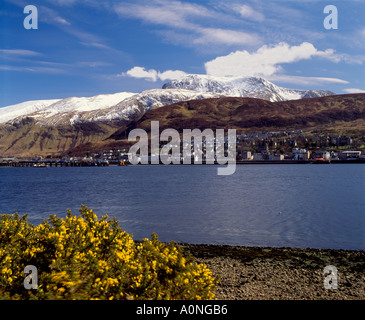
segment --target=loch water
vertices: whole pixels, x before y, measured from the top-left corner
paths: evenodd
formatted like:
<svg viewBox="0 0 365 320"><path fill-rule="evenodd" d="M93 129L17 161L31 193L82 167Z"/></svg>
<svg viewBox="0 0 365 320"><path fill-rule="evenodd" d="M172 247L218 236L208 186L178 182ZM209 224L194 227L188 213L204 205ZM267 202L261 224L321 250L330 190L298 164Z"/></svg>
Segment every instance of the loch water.
<svg viewBox="0 0 365 320"><path fill-rule="evenodd" d="M237 165L234 175L218 176L216 165L145 165L121 167L115 166L104 167L0 168L0 213L11 213L28 214L28 221L37 225L52 214L64 217L68 208L76 214L83 203L100 216L106 214L117 219L124 230L133 234L133 238L139 240L156 232L162 241L253 246L348 249L365 250L365 164L330 164L326 165L306 164L264 164L260 165Z"/></svg>

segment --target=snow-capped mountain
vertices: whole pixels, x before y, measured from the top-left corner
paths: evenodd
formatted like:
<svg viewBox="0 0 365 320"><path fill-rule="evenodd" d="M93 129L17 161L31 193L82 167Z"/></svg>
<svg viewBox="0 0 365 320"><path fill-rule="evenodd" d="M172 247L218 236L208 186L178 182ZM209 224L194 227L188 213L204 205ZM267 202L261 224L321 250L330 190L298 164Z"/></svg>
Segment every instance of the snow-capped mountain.
<svg viewBox="0 0 365 320"><path fill-rule="evenodd" d="M282 88L260 77L221 77L191 74L177 80L173 80L163 85L163 89L184 89L205 92L213 92L222 94L226 96L241 97L247 97L258 98L268 100L273 102L306 98L320 97L325 96L332 95L335 93L328 91L300 90Z"/></svg>
<svg viewBox="0 0 365 320"><path fill-rule="evenodd" d="M100 95L92 97L74 97L58 100L44 100L30 101L2 108L0 108L0 123L17 123L21 121L25 118L33 118L37 124L44 125L51 125L72 124L83 122L94 122L99 121L103 122L124 120L129 121L144 113L149 110L182 101L197 99L215 98L225 96L221 94L210 93L204 93L196 91L179 89L151 89L137 94L128 92Z"/></svg>
<svg viewBox="0 0 365 320"><path fill-rule="evenodd" d="M70 125L87 122L130 121L150 110L156 108L183 101L231 96L236 97L248 97L264 99L272 102L325 96L335 94L329 91L296 90L282 88L264 79L255 77L216 77L205 75L188 75L180 79L171 81L163 85L163 89L153 89L144 91L140 93L123 92L112 94L106 94L89 97L73 97L62 99L29 101L6 107L0 109L0 123L12 124L21 122L25 118L31 118L41 125Z"/></svg>

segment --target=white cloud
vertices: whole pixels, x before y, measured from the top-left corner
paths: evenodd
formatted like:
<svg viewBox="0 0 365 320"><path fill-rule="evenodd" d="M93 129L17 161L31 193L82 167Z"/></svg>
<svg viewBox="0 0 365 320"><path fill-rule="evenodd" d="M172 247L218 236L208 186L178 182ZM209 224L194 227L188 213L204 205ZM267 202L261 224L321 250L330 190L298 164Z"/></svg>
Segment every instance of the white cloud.
<svg viewBox="0 0 365 320"><path fill-rule="evenodd" d="M360 89L356 88L350 88L346 89L343 89L344 92L349 93L365 93L365 90Z"/></svg>
<svg viewBox="0 0 365 320"><path fill-rule="evenodd" d="M53 2L57 2L56 3L63 6L72 5L77 1L75 0L53 0Z"/></svg>
<svg viewBox="0 0 365 320"><path fill-rule="evenodd" d="M42 55L39 53L34 51L22 49L0 49L0 53L7 55L14 56L33 56Z"/></svg>
<svg viewBox="0 0 365 320"><path fill-rule="evenodd" d="M318 51L316 55L320 57L323 57L331 61L336 63L343 62L354 64L362 64L365 60L365 56L363 55L357 55L341 54L334 52L336 51L332 49L328 49L324 51Z"/></svg>
<svg viewBox="0 0 365 320"><path fill-rule="evenodd" d="M203 6L200 5L177 1L156 0L148 3L124 3L113 6L116 13L122 16L127 16L137 18L149 23L157 24L177 28L182 28L192 30L197 26L188 20L195 17L204 17L211 16L212 12Z"/></svg>
<svg viewBox="0 0 365 320"><path fill-rule="evenodd" d="M0 65L0 70L9 71L27 72L42 73L58 74L65 73L65 70L57 68L48 67L44 67L30 66L31 67L24 66L18 66Z"/></svg>
<svg viewBox="0 0 365 320"><path fill-rule="evenodd" d="M84 46L88 47L92 47L102 49L111 49L110 47L101 43L97 42L86 42L80 41L80 45L81 44Z"/></svg>
<svg viewBox="0 0 365 320"><path fill-rule="evenodd" d="M178 70L168 70L163 72L157 71L153 69L147 70L143 67L136 66L131 69L127 71L122 73L121 76L126 76L136 78L141 78L146 80L155 82L158 80L160 80L164 81L170 79L170 80L174 79L178 79L186 75L186 73L182 71Z"/></svg>
<svg viewBox="0 0 365 320"><path fill-rule="evenodd" d="M48 24L50 24L58 26L58 25L69 26L72 24L64 18L59 16L57 11L45 6L40 6L39 9L39 16L41 20Z"/></svg>
<svg viewBox="0 0 365 320"><path fill-rule="evenodd" d="M92 47L100 49L106 49L111 50L111 46L110 48L109 46L104 44L104 40L102 39L98 36L94 34L80 30L77 29L73 27L62 27L63 31L73 36L78 39L83 46Z"/></svg>
<svg viewBox="0 0 365 320"><path fill-rule="evenodd" d="M140 67L136 66L124 73L122 73L122 76L127 76L135 78L140 78L155 82L156 82L158 78L158 74L156 70L153 69L147 70L146 71L144 67Z"/></svg>
<svg viewBox="0 0 365 320"><path fill-rule="evenodd" d="M229 17L225 16L221 13L201 5L184 2L167 0L155 0L148 3L125 3L114 6L114 10L118 15L130 17L139 19L147 23L159 25L168 28L163 33L167 39L173 43L179 42L190 47L191 43L201 45L257 45L260 41L257 34L223 28L211 28L212 22L216 25L218 20L226 22ZM179 40L174 36L178 31L180 39L191 39L191 41ZM209 28L205 23L209 20Z"/></svg>
<svg viewBox="0 0 365 320"><path fill-rule="evenodd" d="M99 61L83 61L75 64L76 66L85 67L89 67L93 68L109 66L112 65L111 63Z"/></svg>
<svg viewBox="0 0 365 320"><path fill-rule="evenodd" d="M317 85L321 85L329 83L335 84L333 83L342 84L348 84L349 82L345 80L337 78L323 77L312 77L298 76L286 75L280 74L282 75L274 75L267 77L268 80L273 81L276 83L284 82L285 83L294 83L297 85L304 85L308 86Z"/></svg>
<svg viewBox="0 0 365 320"><path fill-rule="evenodd" d="M297 62L303 60L308 60L314 57L323 58L336 63L341 61L348 62L348 57L345 55L336 54L334 50L330 49L323 51L316 49L311 43L305 42L297 46L292 46L283 42L273 46L264 45L256 51L251 53L245 50L232 52L228 55L218 57L205 63L206 74L216 76L259 76L275 82L291 82L300 85L318 85L331 83L334 84L348 84L348 80L330 77L311 77L287 75L279 71L283 70L281 64ZM150 81L156 82L157 80L178 79L186 75L185 72L177 70L169 70L164 72L160 72L153 69L147 70L142 67L134 67L121 75L137 78L141 78Z"/></svg>
<svg viewBox="0 0 365 320"><path fill-rule="evenodd" d="M188 74L183 71L177 70L168 70L161 73L159 71L158 75L159 79L163 81L168 80L180 79Z"/></svg>
<svg viewBox="0 0 365 320"><path fill-rule="evenodd" d="M69 34L75 37L79 40L82 45L95 48L102 49L112 50L112 48L104 44L104 40L100 37L95 34L85 31L79 29L72 26L71 22L64 18L58 15L57 11L52 9L45 6L40 6L40 11L39 15L41 20L48 24L54 25L59 28L64 32ZM64 5L73 5L77 1L69 0L59 0L57 4ZM90 3L87 0L86 3Z"/></svg>
<svg viewBox="0 0 365 320"><path fill-rule="evenodd" d="M264 16L261 12L254 10L251 6L244 4L246 5L242 5L237 8L240 15L244 18L256 21L262 21L266 18Z"/></svg>
<svg viewBox="0 0 365 320"><path fill-rule="evenodd" d="M274 46L270 46L264 45L255 52L251 53L245 50L232 52L228 55L219 57L205 63L206 72L210 75L223 76L259 76L266 77L271 76L282 70L281 64L297 62L303 60L308 60L315 56L328 59L332 61L339 62L342 58L335 54L333 50L319 51L311 43L305 42L298 46L291 46L284 42L282 42Z"/></svg>
<svg viewBox="0 0 365 320"><path fill-rule="evenodd" d="M64 25L71 25L71 23L65 19L61 17L58 16L54 18L56 22L57 22Z"/></svg>
<svg viewBox="0 0 365 320"><path fill-rule="evenodd" d="M214 44L233 45L258 44L259 42L257 35L247 33L245 32L226 29L214 28L200 28L197 32L201 34L192 42L198 44Z"/></svg>

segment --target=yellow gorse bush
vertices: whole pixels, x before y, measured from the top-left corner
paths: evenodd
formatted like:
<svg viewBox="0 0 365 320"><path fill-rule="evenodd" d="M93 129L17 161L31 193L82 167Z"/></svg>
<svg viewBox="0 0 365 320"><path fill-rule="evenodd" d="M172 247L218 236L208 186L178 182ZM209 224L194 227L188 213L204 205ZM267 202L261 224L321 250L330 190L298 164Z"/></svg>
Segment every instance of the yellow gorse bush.
<svg viewBox="0 0 365 320"><path fill-rule="evenodd" d="M129 234L121 229L117 220L102 216L99 220L94 212L83 205L78 217L68 211L65 219L52 215L40 225L34 226L27 221L27 216L11 215L6 214L0 215L0 298L7 299L171 299L214 299L213 291L217 283L206 265L196 263L191 256L185 257L181 248L172 243L166 244L159 241L157 235L153 234L151 239L145 239L137 244ZM24 268L27 264L36 266L38 273L38 289L25 290L23 282L25 277Z"/></svg>

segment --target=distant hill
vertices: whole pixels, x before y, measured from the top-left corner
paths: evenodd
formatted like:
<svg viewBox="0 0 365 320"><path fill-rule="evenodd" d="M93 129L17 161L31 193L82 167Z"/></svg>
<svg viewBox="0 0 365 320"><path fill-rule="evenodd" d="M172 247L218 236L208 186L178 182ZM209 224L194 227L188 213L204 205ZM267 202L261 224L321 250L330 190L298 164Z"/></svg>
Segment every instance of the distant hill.
<svg viewBox="0 0 365 320"><path fill-rule="evenodd" d="M180 102L148 112L128 125L124 126L111 135L109 139L118 140L127 138L130 131L135 128L139 128L149 131L151 121L158 120L160 124L160 130L167 128L173 128L181 132L185 129L191 129L198 128L202 130L206 128L216 129L221 128L225 129L232 128L245 132L252 131L284 130L314 128L320 126L329 125L341 128L342 124L356 122L365 125L365 94L347 94L288 101L272 102L266 100L250 98L218 98Z"/></svg>

